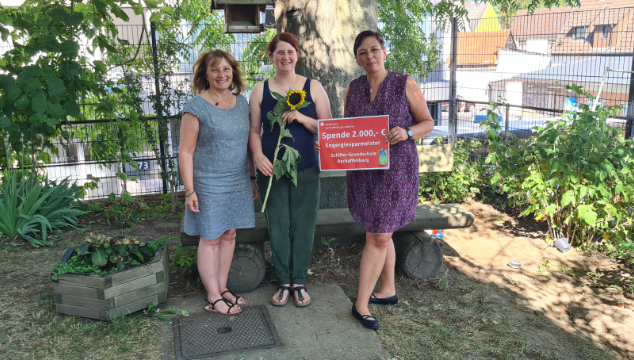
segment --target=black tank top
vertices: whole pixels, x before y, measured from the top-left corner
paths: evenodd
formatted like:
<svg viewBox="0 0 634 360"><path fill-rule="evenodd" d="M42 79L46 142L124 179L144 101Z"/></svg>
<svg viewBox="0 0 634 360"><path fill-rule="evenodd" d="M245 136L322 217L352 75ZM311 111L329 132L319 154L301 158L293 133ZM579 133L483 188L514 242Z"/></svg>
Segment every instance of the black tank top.
<svg viewBox="0 0 634 360"><path fill-rule="evenodd" d="M308 129L298 122L296 121L286 125L295 140L288 138L283 138L281 142L297 150L301 157L297 170L304 170L318 165L318 159L317 154L314 148L315 135L311 133ZM280 132L280 127L276 125L271 129L270 122L267 117L267 113L273 110L277 102L270 91L268 80L264 82L263 96L261 106L261 120L263 125L262 144L263 153L273 164L273 158ZM298 110L301 114L317 120L316 109L310 91L310 85L311 79L307 79L303 89L306 93L306 97L305 101L312 103L305 108ZM277 159L281 159L285 150L283 146L279 151Z"/></svg>

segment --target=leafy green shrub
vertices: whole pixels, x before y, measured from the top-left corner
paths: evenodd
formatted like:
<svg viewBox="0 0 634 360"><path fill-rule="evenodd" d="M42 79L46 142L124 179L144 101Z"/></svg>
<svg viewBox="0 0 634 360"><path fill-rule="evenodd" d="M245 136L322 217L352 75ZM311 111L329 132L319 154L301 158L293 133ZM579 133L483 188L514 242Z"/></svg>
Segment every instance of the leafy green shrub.
<svg viewBox="0 0 634 360"><path fill-rule="evenodd" d="M170 266L175 267L185 267L189 268L189 272L192 273L192 268L197 265L197 247L187 247L179 245L174 253L174 259L170 262Z"/></svg>
<svg viewBox="0 0 634 360"><path fill-rule="evenodd" d="M479 150L482 146L480 142L460 139L454 147L454 169L450 172L434 172L422 173L420 176L420 198L436 204L462 202L466 199L474 196L479 192L478 183L479 171L477 162L470 161L470 154Z"/></svg>
<svg viewBox="0 0 634 360"><path fill-rule="evenodd" d="M95 235L91 234L86 238L85 243L76 249L73 256L65 262L60 262L53 264L53 272L52 279L57 280L59 275L70 273L79 273L86 274L105 275L143 264L153 260L158 250L165 242L164 240L150 241L141 241L133 237L111 237L104 235Z"/></svg>
<svg viewBox="0 0 634 360"><path fill-rule="evenodd" d="M547 221L550 229L549 238L554 239L563 236L571 243L587 244L591 241L602 238L609 244L618 246L627 238L631 238L634 191L634 178L631 171L634 167L634 141L624 139L622 130L607 124L607 119L616 115L620 109L612 106L600 107L592 112L587 105L580 105L583 111L575 115L566 112L562 119L534 128L536 135L514 146L515 137L505 140L499 135L500 127L493 110L489 112L490 118L481 125L487 134L489 154L486 161L497 166L498 173L490 180L508 194L510 203L523 209L521 215L533 214L538 221ZM574 86L569 88L582 95L581 88ZM592 94L584 94L592 101Z"/></svg>
<svg viewBox="0 0 634 360"><path fill-rule="evenodd" d="M123 192L120 199L117 199L115 194L111 193L107 199L99 202L92 202L88 204L88 209L91 211L104 213L110 225L115 226L134 226L143 211L149 210L148 206L139 200L135 200L129 193Z"/></svg>
<svg viewBox="0 0 634 360"><path fill-rule="evenodd" d="M26 239L34 246L52 245L47 239L49 231L66 227L77 227L76 217L86 213L72 206L84 195L83 189L67 179L63 180L58 184L53 181L49 181L47 177L42 178L33 173L27 173L23 175L18 175L18 171L12 171L4 174L4 182L0 184L0 235L13 240L20 236ZM41 234L41 240L34 237Z"/></svg>

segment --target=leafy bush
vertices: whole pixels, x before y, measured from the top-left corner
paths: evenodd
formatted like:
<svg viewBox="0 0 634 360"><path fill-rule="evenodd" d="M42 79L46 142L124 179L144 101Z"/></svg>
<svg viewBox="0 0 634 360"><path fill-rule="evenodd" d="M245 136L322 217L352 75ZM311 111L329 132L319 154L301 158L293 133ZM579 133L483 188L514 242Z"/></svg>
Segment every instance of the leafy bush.
<svg viewBox="0 0 634 360"><path fill-rule="evenodd" d="M493 110L489 112L490 118L481 125L487 134L489 154L486 161L497 166L498 173L490 180L508 194L510 203L523 209L522 215L534 215L537 220L547 221L550 229L549 238L566 237L571 244L576 243L586 244L601 237L605 243L618 246L631 235L634 188L634 178L631 171L634 167L634 141L624 139L622 130L608 125L607 120L617 114L620 109L612 106L600 107L592 112L587 105L580 105L583 111L578 114L565 113L562 119L533 128L537 135L520 142L518 146L513 145L517 140L513 137L505 141L499 134L500 127ZM574 86L569 88L582 95L581 88ZM592 94L584 94L592 101Z"/></svg>
<svg viewBox="0 0 634 360"><path fill-rule="evenodd" d="M76 217L86 213L72 206L84 195L83 189L66 179L57 184L45 177L41 179L37 174L29 173L18 175L19 171L15 170L5 174L3 178L4 182L0 184L0 235L13 240L20 236L26 239L34 246L52 245L47 239L49 231L66 227L77 227ZM36 238L37 234L41 234L41 240Z"/></svg>
<svg viewBox="0 0 634 360"><path fill-rule="evenodd" d="M108 199L98 202L92 202L88 204L88 209L95 212L103 212L108 220L109 224L115 226L134 226L139 218L141 213L148 210L148 206L139 200L135 200L129 193L123 192L120 199L117 199L115 194L111 193L108 197Z"/></svg>
<svg viewBox="0 0 634 360"><path fill-rule="evenodd" d="M458 140L454 148L454 169L450 172L432 172L420 174L420 188L421 198L435 203L433 204L462 202L466 199L475 196L479 191L478 185L479 171L477 162L470 161L470 153L479 151L482 146L480 142L465 140Z"/></svg>
<svg viewBox="0 0 634 360"><path fill-rule="evenodd" d="M170 262L170 266L175 267L188 267L191 274L193 268L195 268L197 264L197 247L187 247L179 245L174 253L174 259Z"/></svg>
<svg viewBox="0 0 634 360"><path fill-rule="evenodd" d="M82 245L76 249L73 256L67 262L60 262L53 264L53 272L52 279L57 280L59 275L70 273L77 273L101 275L105 275L143 264L153 260L158 250L165 242L164 240L150 241L141 241L133 237L109 237L105 235L96 235L90 234Z"/></svg>

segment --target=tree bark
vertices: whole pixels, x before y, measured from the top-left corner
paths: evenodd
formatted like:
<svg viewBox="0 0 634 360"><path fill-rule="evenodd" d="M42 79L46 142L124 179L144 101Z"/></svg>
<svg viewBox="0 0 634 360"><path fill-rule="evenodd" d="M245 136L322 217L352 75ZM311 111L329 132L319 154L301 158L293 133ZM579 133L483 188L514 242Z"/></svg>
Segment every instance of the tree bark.
<svg viewBox="0 0 634 360"><path fill-rule="evenodd" d="M345 91L351 81L363 74L363 69L357 65L353 52L354 41L358 33L364 30L378 31L377 8L377 0L276 0L275 13L278 32L289 32L296 36L300 43L300 56L296 68L298 74L320 81L326 90L330 101L333 117L343 117L343 107Z"/></svg>

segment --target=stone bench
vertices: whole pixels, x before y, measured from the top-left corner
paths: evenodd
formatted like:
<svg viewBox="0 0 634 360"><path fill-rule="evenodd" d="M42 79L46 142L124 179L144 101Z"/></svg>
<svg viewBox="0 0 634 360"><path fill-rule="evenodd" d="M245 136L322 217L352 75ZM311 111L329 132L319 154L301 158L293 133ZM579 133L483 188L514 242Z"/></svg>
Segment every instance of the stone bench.
<svg viewBox="0 0 634 360"><path fill-rule="evenodd" d="M474 216L458 204L442 204L440 205L421 205L417 207L416 218L405 227L399 230L393 235L397 256L397 263L410 278L426 278L435 277L438 273L442 264L442 252L438 244L422 230L429 229L448 229L469 227L473 224ZM264 277L265 265L263 246L264 242L269 240L266 219L263 213L257 212L255 216L255 227L248 229L238 229L236 239L237 245L230 276L228 281L232 290L244 292L255 290ZM362 235L367 232L354 221L348 209L319 209L315 233L315 238L339 236ZM199 242L199 237L184 234L184 220L181 225L181 243L185 246L197 246Z"/></svg>
<svg viewBox="0 0 634 360"><path fill-rule="evenodd" d="M409 277L419 279L436 277L440 270L443 262L442 252L438 243L426 234L423 229L448 229L469 227L473 224L474 216L458 204L443 204L441 205L418 205L415 219L393 235L397 258L397 263ZM347 195L346 172L324 172L320 174L321 188L320 209L318 213L315 235L315 239L337 237L337 243L348 242L363 242L366 231L354 221L347 207ZM255 227L250 229L238 229L236 240L237 244L227 285L232 291L245 292L254 290L264 278L266 267L264 256L264 242L269 240L265 215L260 212L261 206L259 198L255 203ZM419 145L419 172L453 171L453 147L449 144L442 145ZM200 238L184 234L184 219L181 225L181 243L185 246L197 246ZM440 133L432 133L424 142L433 142ZM316 240L315 245L320 246L322 241Z"/></svg>

